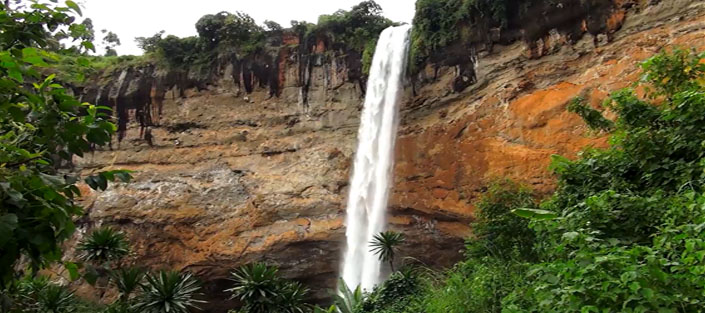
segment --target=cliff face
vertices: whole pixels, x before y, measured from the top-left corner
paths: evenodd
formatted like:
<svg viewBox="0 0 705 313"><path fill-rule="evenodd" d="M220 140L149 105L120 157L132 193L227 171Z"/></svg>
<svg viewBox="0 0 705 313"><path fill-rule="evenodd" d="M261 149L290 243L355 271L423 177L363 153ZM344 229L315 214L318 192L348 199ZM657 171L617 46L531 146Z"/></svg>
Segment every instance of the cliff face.
<svg viewBox="0 0 705 313"><path fill-rule="evenodd" d="M147 141L137 122L127 124L123 141L76 163L84 173L112 167L136 170L134 183L115 186L103 193L91 193L85 187L87 214L82 228L113 224L129 233L134 249L133 262L154 268L184 269L196 273L203 282L216 312L230 307L222 290L230 287L229 270L254 260L279 265L285 277L296 279L313 288L317 299L327 298L326 288L334 287L344 240L344 210L363 96L358 56L327 50L323 43L316 43L307 54L281 49L277 58L245 65L226 61L207 82L163 84L164 98L153 81L175 74L159 74L157 69L132 69L151 79L151 84L134 82L137 75L114 78L110 84L127 84L113 92L116 103L129 87L150 86L151 119L159 126L149 127ZM542 194L552 191L554 179L547 168L551 153L573 157L583 146L605 146L605 138L591 134L577 115L566 112L566 102L581 94L596 108L610 91L626 87L639 78L638 64L661 49L675 44L705 49L705 1L671 0L608 11L603 20L619 19L619 26L595 35L588 33L578 38L556 30L536 40L495 43L492 48L475 49L472 80L460 65L432 60L407 90L397 147L394 189L390 205L390 227L406 233L409 240L402 253L434 267L448 266L462 257L463 238L470 236L474 202L493 179L507 177L528 184ZM254 64L268 69L267 79L253 78L241 69L252 69ZM127 106L124 114L139 115L139 109Z"/></svg>

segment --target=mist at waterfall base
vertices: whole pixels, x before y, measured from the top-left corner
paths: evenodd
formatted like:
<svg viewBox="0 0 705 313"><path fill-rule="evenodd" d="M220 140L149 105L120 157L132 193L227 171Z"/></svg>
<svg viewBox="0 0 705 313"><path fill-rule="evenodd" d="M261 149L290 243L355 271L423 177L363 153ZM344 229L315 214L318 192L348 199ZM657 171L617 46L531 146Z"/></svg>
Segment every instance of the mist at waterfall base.
<svg viewBox="0 0 705 313"><path fill-rule="evenodd" d="M381 263L376 255L370 251L370 243L375 235L386 229L386 214L392 174L395 142L398 125L398 105L401 97L403 76L406 68L411 25L403 25L385 29L380 35L371 66L367 86L367 91L358 134L358 143L354 163L347 206L346 229L346 248L342 268L342 277L350 289L354 290L358 286L368 291L381 282Z"/></svg>

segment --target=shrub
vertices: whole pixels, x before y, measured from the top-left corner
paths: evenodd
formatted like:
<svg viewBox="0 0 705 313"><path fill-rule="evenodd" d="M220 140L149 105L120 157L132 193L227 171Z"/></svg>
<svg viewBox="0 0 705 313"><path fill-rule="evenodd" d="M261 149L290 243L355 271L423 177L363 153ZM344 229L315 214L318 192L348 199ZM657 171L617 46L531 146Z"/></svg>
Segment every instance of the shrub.
<svg viewBox="0 0 705 313"><path fill-rule="evenodd" d="M146 274L145 271L139 268L129 267L131 268L125 268L114 271L111 274L111 278L113 282L119 293L119 297L120 301L124 302L128 302L131 296L143 286L143 280Z"/></svg>
<svg viewBox="0 0 705 313"><path fill-rule="evenodd" d="M356 308L356 312L363 313L380 313L385 312L406 313L419 312L421 305L419 297L426 286L423 278L416 268L409 267L394 273L382 284L374 289L371 293L367 295L362 303Z"/></svg>
<svg viewBox="0 0 705 313"><path fill-rule="evenodd" d="M146 275L146 282L142 287L142 292L136 303L135 308L141 312L152 313L174 312L175 313L188 313L192 310L199 310L198 304L206 302L198 299L200 287L195 279L191 274L171 271L161 271L155 274L150 274Z"/></svg>
<svg viewBox="0 0 705 313"><path fill-rule="evenodd" d="M426 294L424 304L425 313L459 313L472 312L495 313L502 312L502 299L517 287L526 283L524 276L526 265L521 263L499 259L492 257L483 257L459 263L450 271L446 275L442 283L430 289Z"/></svg>
<svg viewBox="0 0 705 313"><path fill-rule="evenodd" d="M342 44L349 48L362 52L369 43L376 41L381 31L388 27L393 25L393 22L382 16L382 8L374 1L370 0L366 0L352 7L351 11L340 10L332 14L326 15L321 15L318 20L318 24L309 31L309 33L316 34L324 34L332 38L334 42Z"/></svg>
<svg viewBox="0 0 705 313"><path fill-rule="evenodd" d="M255 264L244 265L232 273L232 277L235 287L225 290L232 293L232 298L240 300L243 304L240 312L249 313L267 313L271 312L290 313L300 313L309 311L311 306L304 302L308 290L299 283L285 280L278 276L278 268L261 263L253 263Z"/></svg>
<svg viewBox="0 0 705 313"><path fill-rule="evenodd" d="M93 231L79 242L77 249L80 253L80 258L85 261L101 265L110 262L118 261L124 257L129 253L129 245L125 234L110 227L103 227Z"/></svg>
<svg viewBox="0 0 705 313"><path fill-rule="evenodd" d="M610 97L606 105L618 116L614 122L608 121L595 110L588 112L582 108L571 108L598 128L612 132L608 149L586 149L574 160L558 156L553 157L551 168L558 176L557 190L536 209L529 193L514 185L509 188L492 188L478 205L477 239L470 240L468 258L449 271L443 280L423 292L423 313L482 312L581 312L701 312L705 293L705 158L705 93L703 55L676 48L673 52L664 51L645 62L643 82L649 84L645 100L637 97L632 89L616 91ZM535 256L527 259L517 258L528 253L508 254L503 251L532 246ZM537 218L529 222L528 232L525 222L511 219L507 212ZM478 244L484 240L501 247L490 250L478 249L490 244ZM407 301L398 296L390 305ZM583 106L579 99L574 106Z"/></svg>
<svg viewBox="0 0 705 313"><path fill-rule="evenodd" d="M35 3L28 3L21 8L10 8L18 2L3 1L0 5L0 60L0 153L0 287L17 279L19 261L36 271L61 260L63 242L75 232L74 219L82 214L82 208L77 204L80 191L77 184L82 177L75 173L59 170L95 148L109 144L116 128L105 111L93 105L80 103L67 88L56 82L53 73L54 53L58 51L57 38L70 39L81 45L73 51L95 50L88 24L73 23L81 11L74 1ZM85 177L91 188L106 190L109 181L119 178L130 180L126 171L108 171Z"/></svg>
<svg viewBox="0 0 705 313"><path fill-rule="evenodd" d="M703 56L678 49L671 53L663 52L644 63L644 82L650 83L647 98L660 98L658 105L641 100L629 89L612 93L608 106L618 114L609 148L604 150L588 149L575 162L558 156L553 159L552 168L559 176L558 189L550 200L542 204L543 208L557 212L559 218L548 222L535 222L542 262L532 267L527 278L528 284L506 299L506 308L512 312L696 312L700 310L704 290L701 272L705 268L702 226L705 219L703 189L705 148L705 92L699 81L703 71L699 64ZM688 77L692 71L700 74Z"/></svg>
<svg viewBox="0 0 705 313"><path fill-rule="evenodd" d="M509 180L501 180L493 183L477 204L476 219L472 224L473 233L475 237L467 240L466 248L469 258L480 257L489 255L506 259L517 258L528 260L533 260L535 256L533 249L535 237L534 231L529 228L529 221L513 214L512 210L522 208L533 208L537 206L531 190L527 188Z"/></svg>

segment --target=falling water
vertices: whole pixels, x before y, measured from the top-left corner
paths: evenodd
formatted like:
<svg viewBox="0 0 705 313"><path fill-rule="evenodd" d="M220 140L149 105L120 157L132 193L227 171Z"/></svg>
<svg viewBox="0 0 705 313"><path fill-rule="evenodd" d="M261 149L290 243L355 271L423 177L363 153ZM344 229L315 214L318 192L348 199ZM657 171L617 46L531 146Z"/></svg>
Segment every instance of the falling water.
<svg viewBox="0 0 705 313"><path fill-rule="evenodd" d="M347 207L346 231L347 249L344 258L342 277L352 290L360 284L363 290L371 290L381 279L381 262L370 250L369 243L377 233L384 231L386 224L386 211L389 192L389 183L392 178L393 153L398 122L398 105L402 88L402 80L407 62L410 25L386 28L380 35L370 70L365 101L358 136L358 145L354 163L354 170L351 180L349 197Z"/></svg>

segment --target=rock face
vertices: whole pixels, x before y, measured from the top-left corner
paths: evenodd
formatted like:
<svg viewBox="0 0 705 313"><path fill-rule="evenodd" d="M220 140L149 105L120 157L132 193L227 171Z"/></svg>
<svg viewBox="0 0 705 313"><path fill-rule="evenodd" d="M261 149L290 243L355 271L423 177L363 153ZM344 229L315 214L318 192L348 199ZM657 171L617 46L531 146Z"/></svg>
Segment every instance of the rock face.
<svg viewBox="0 0 705 313"><path fill-rule="evenodd" d="M208 311L223 312L232 307L222 290L230 287L229 271L247 262L262 261L280 266L284 277L297 279L314 290L314 298L323 302L329 295L327 289L335 286L344 240L344 209L363 96L358 65L346 55L291 57L283 53L276 63L277 93L254 83L249 90L242 90L232 67L224 66L220 78L199 86L187 84L169 91L161 102L161 115L146 141L138 123L127 124L124 141L76 162L84 173L110 168L134 169L135 182L115 186L102 193L86 192L84 230L101 225L115 225L129 234L134 250L131 261L142 266L193 271L203 282L211 302ZM639 78L638 64L666 46L681 45L705 49L705 3L701 1L674 0L632 8L621 13L620 29L611 31L608 40L589 33L536 55L536 42L517 41L493 45L492 52L478 49L474 80L464 87L456 84L465 72L441 62L429 65L414 88L408 87L397 146L394 188L390 205L390 227L406 233L409 240L402 254L413 257L433 267L449 266L462 257L463 238L469 236L475 201L493 179L508 177L527 184L543 195L552 190L554 178L547 169L552 153L574 157L584 146L606 146L604 136L589 132L578 116L565 111L568 100L583 95L596 108L612 90L626 87ZM128 90L141 90L135 80L114 78ZM125 114L139 115L136 108L129 108ZM133 91L134 97L144 97L144 93ZM562 42L556 32L552 42Z"/></svg>

